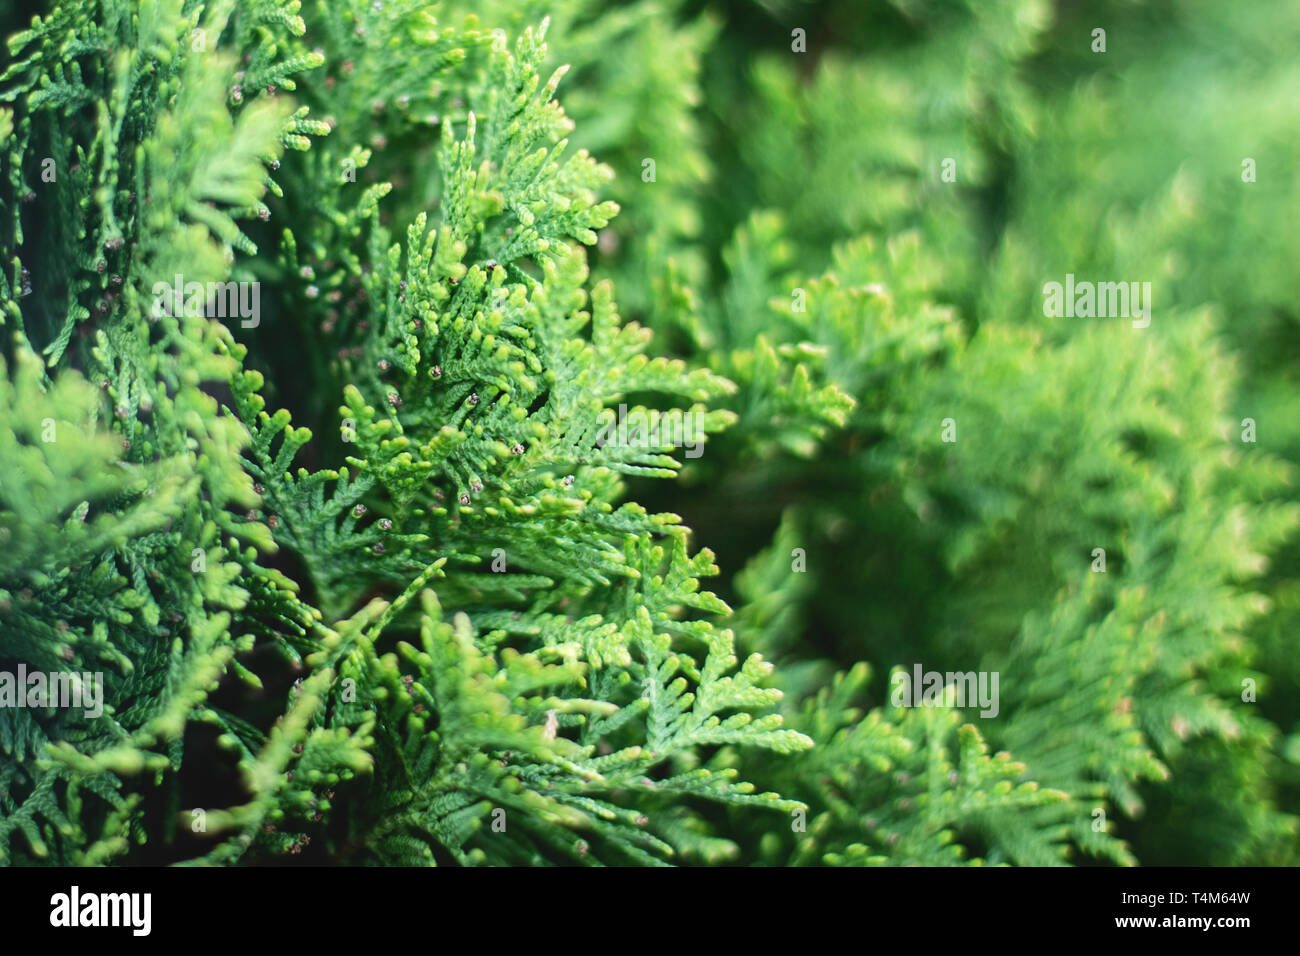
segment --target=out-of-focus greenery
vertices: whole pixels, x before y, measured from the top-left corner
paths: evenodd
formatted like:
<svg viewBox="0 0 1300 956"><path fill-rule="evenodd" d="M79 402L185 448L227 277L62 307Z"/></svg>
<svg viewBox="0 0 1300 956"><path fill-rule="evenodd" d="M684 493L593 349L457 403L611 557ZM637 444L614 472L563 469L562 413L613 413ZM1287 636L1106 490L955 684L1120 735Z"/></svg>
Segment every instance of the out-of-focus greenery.
<svg viewBox="0 0 1300 956"><path fill-rule="evenodd" d="M1295 385L1300 358L1294 263L1300 254L1297 86L1300 11L1290 5L1201 2L1066 4L1036 0L771 3L690 4L678 16L713 30L699 60L700 105L674 124L697 123L710 167L698 183L642 184L632 175L635 152L618 153L625 211L670 192L701 212L698 232L677 242L647 315L680 349L740 383L739 424L686 473L690 491L647 489L648 500L673 507L719 555L745 640L776 659L789 715L811 708L802 729L829 748L744 770L816 807L807 837L754 831L747 858L767 862L932 859L916 846L919 832L989 859L1040 860L1044 841L1076 860L1206 864L1295 863L1300 792L1300 655L1296 651L1300 547L1291 533L1300 436ZM882 759L866 726L893 719L919 750L943 746L944 733L889 716L887 673L919 661L936 670L999 669L1003 707L997 719L969 717L984 737L1026 763L1025 777L1069 794L1070 802L1032 811L1033 833L1003 817L947 809L954 796L938 785L915 817L896 810L908 786L879 783L914 758ZM1152 282L1153 323L1044 316L1042 286L1070 273L1080 280ZM809 443L770 441L806 414L778 393L803 367L814 390L831 384L856 401L846 424ZM833 718L834 703L811 704L828 674L867 663L851 702L868 714ZM624 287L640 281L637 255L601 261ZM635 254L649 247L624 216L609 227ZM791 573L791 548L806 549L807 574ZM807 53L791 52L793 29L806 30ZM808 313L792 311L793 289L807 291ZM957 442L940 441L943 419L955 419ZM1106 574L1091 573L1097 547L1106 549ZM676 169L675 152L664 151L658 169ZM1095 28L1105 29L1105 52L1094 52ZM1248 417L1258 440L1241 440ZM955 159L956 183L940 174Z"/></svg>

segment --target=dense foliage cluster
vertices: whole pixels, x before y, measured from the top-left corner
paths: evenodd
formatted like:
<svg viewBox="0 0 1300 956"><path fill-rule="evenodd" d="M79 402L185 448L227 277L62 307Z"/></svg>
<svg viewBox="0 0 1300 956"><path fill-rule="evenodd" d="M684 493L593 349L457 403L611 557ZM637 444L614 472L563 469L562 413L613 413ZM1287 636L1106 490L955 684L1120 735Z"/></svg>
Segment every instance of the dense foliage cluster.
<svg viewBox="0 0 1300 956"><path fill-rule="evenodd" d="M1107 1L1086 12L1047 0L726 1L52 0L29 22L7 22L0 68L0 670L102 676L101 709L0 703L0 860L10 864L261 863L285 856L342 864L1296 864L1300 825L1300 511L1290 502L1300 447L1290 388L1300 357L1300 312L1290 287L1297 247L1293 49L1300 13L1263 6ZM1150 322L1046 315L1043 284L1066 279L1150 283ZM895 692L913 669L998 675L997 707L901 707Z"/></svg>

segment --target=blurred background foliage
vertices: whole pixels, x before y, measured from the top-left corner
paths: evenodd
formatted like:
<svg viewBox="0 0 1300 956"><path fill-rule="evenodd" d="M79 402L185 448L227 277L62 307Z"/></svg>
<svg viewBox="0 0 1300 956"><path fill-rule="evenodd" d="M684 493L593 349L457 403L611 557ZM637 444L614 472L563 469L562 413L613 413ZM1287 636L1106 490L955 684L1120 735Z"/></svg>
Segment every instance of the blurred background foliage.
<svg viewBox="0 0 1300 956"><path fill-rule="evenodd" d="M825 749L743 772L814 807L807 834L752 833L749 862L1099 861L1156 864L1295 864L1300 793L1300 656L1295 653L1300 555L1293 500L1300 431L1292 394L1300 351L1294 290L1300 172L1294 161L1300 8L1285 3L931 0L594 4L555 25L551 58L575 65L562 96L577 125L574 139L616 170L612 193L624 210L601 237L596 271L615 277L623 310L657 329L658 342L735 380L740 421L670 486L634 486L636 500L679 513L719 558L741 640L775 659L789 717ZM916 773L964 766L944 724L924 725L888 706L889 670L919 662L934 670L999 669L1001 715L972 721L989 744L1026 763L1023 774L1069 799L1009 814L933 786L910 796ZM1069 273L1081 280L1152 282L1153 324L1138 330L1122 319L1045 318L1041 287ZM792 572L792 549L806 552L807 572ZM1106 549L1106 574L1093 573L1095 547ZM806 53L791 51L794 29L806 31ZM940 441L945 418L955 421L957 442ZM642 181L643 159L655 159L656 181ZM1245 418L1255 421L1257 442L1242 441ZM955 160L956 182L942 179L944 160ZM909 742L891 756L884 740Z"/></svg>

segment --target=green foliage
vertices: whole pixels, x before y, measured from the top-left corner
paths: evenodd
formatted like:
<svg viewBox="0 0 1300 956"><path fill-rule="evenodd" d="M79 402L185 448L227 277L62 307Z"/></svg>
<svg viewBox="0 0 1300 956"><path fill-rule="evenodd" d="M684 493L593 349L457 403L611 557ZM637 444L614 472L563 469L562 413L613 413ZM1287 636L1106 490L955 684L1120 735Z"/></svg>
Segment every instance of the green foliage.
<svg viewBox="0 0 1300 956"><path fill-rule="evenodd" d="M191 860L228 863L252 853L298 853L324 827L340 857L394 862L655 861L728 847L701 834L691 806L711 800L783 809L799 805L698 765L700 749L727 744L793 752L809 743L769 713L780 692L761 686L770 668L754 655L737 668L730 634L707 621L729 609L697 584L715 570L707 551L690 557L678 518L624 502L620 475L672 476L680 466L671 448L598 442L601 410L629 397L688 400L707 433L735 418L705 405L735 387L708 371L645 355L649 332L619 319L608 282L588 290L583 253L617 208L595 194L610 172L562 139L572 125L552 98L562 72L541 83L544 25L508 46L499 34L440 27L419 5L357 6L358 30L323 29L324 51L301 50L306 23L291 6L161 12L140 31L120 22L111 59L105 28L58 12L10 45L35 51L6 73L22 138L9 146L15 169L28 167L39 127L50 140L82 101L104 104L80 163L110 184L93 203L83 175L57 177L46 200L77 213L75 236L94 236L113 263L66 259L68 233L38 236L37 258L78 270L65 310L8 308L19 330L18 375L5 407L25 410L6 443L6 525L15 561L5 566L4 658L55 667L57 658L112 667L103 716L70 727L64 714L5 710L5 857L104 862L140 854L130 844L154 840L171 857L175 829L191 823ZM294 469L313 433L265 410L265 376L222 322L195 309L155 308L149 297L159 276L204 282L262 274L264 238L253 224L265 190L307 202L281 234L272 337L321 315L311 300L384 303L369 319L325 319L341 357L315 366L340 385L334 422L346 451L337 469ZM306 96L331 122L290 111L270 88L296 89L294 75L352 55L369 67L396 40L422 50L393 71L394 93L452 79L469 109L418 122L440 126L436 215L414 214L400 246L375 214L390 184L365 189L348 176L368 158L336 134L341 120L360 125L357 97L380 74L364 70ZM161 788L174 806L186 768L225 750L249 799L231 807L180 807L163 822L144 816L138 793ZM39 65L70 43L85 47L97 86L77 87L82 100L39 97ZM51 370L68 365L104 379L104 398L68 370L46 401L27 344L44 345ZM99 424L93 442L35 442L44 419ZM236 710L215 699L241 679L257 701ZM332 168L335 189L361 195L344 203L307 184ZM324 253L344 266L319 266L325 290L300 282ZM285 695L266 684L288 667L304 674ZM301 168L279 162L284 145L309 152ZM492 809L507 813L490 838L477 833ZM218 731L206 748L190 741L195 723ZM97 286L106 296L94 312L76 304ZM338 24L338 10L322 6L308 21ZM499 554L510 566L497 575L476 568ZM25 248L21 217L11 222L13 249ZM286 575L285 552L306 574Z"/></svg>
<svg viewBox="0 0 1300 956"><path fill-rule="evenodd" d="M1102 4L1112 52L1094 55L1074 8L1041 0L752 4L461 2L329 0L58 0L28 25L6 23L0 113L0 669L102 676L102 708L0 705L0 861L19 864L258 863L284 855L344 864L1054 865L1064 863L1294 863L1300 792L1294 479L1300 442L1289 402L1297 311L1288 287L1295 180L1285 176L1295 16L1211 11L1189 0L1158 21L1138 4ZM1046 317L1041 287L1066 275L1153 283L1154 322ZM931 671L999 674L998 711L902 706L892 691L916 663ZM611 441L615 411L647 421L653 437Z"/></svg>

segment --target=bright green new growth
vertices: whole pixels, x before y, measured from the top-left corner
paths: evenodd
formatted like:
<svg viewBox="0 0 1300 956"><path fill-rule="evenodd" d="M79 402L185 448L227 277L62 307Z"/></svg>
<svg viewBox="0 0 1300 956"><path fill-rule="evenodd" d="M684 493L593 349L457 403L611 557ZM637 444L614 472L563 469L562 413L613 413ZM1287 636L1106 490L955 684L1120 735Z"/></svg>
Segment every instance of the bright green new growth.
<svg viewBox="0 0 1300 956"><path fill-rule="evenodd" d="M5 709L1 844L6 858L98 862L130 858L133 843L162 836L146 826L142 795L161 786L173 804L195 748L182 745L193 723L214 725L249 798L231 807L177 805L167 822L210 842L196 860L231 863L255 849L298 852L304 827L331 813L342 859L412 863L447 857L465 862L659 862L722 845L700 834L692 808L710 800L787 810L801 806L699 765L703 748L756 746L786 754L808 744L770 712L780 693L762 686L770 667L755 655L738 665L731 633L708 622L728 608L697 582L716 571L707 551L690 557L678 518L621 503L620 474L671 477L680 466L670 449L597 445L597 413L631 395L686 400L711 432L735 419L704 404L734 388L715 374L645 355L650 333L618 319L609 282L587 290L587 267L574 241L591 244L616 207L595 197L610 172L562 139L572 125L552 98L561 74L541 83L542 30L525 29L516 45L474 27L444 28L414 4L364 12L368 40L420 51L393 72L391 92L428 90L440 76L463 92L468 108L440 120L436 214L417 213L399 245L375 216L389 187L354 182L368 157L337 134L357 94L335 86L333 130L264 91L322 63L322 54L298 49L305 27L295 4L154 8L152 19L104 21L59 11L10 43L20 58L5 76L8 169L19 184L53 132L83 103L100 104L90 144L54 157L61 174L41 199L70 213L35 264L60 262L69 234L89 236L106 261L77 265L64 303L40 275L34 315L24 311L16 257L5 310L17 372L4 405L23 414L4 430L4 658L107 673L104 717ZM153 283L253 277L237 254L258 250L242 221L260 211L263 188L308 200L281 235L284 306L346 290L377 306L337 333L365 362L340 391L344 456L336 470L294 467L313 435L264 410L263 374L246 366L249 349L219 322L171 308L151 317ZM269 646L303 670L269 730L212 702L222 675L260 687L258 671L235 656ZM59 96L39 95L44 72L73 44L95 67L73 66ZM286 549L306 571L297 582L270 563ZM296 172L277 162L285 145L315 156ZM107 303L93 314L78 304L89 289ZM39 424L49 417L63 433L42 443ZM23 240L17 206L8 224L15 247ZM31 353L40 344L47 358L48 381ZM326 248L338 263L312 265ZM506 574L485 570L499 554Z"/></svg>

